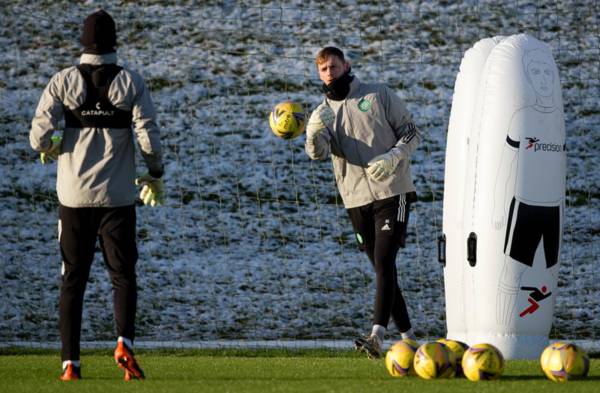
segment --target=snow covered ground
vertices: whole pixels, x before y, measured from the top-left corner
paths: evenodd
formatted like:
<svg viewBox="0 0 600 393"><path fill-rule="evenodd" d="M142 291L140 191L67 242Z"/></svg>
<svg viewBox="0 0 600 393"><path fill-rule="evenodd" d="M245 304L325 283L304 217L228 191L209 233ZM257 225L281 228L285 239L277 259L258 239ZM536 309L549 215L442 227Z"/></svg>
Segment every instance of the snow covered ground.
<svg viewBox="0 0 600 393"><path fill-rule="evenodd" d="M162 127L166 156L167 205L159 209L139 208L139 295L138 334L141 341L180 342L208 340L345 339L369 328L374 281L368 261L355 247L351 226L337 194L329 162L311 163L303 151L304 138L287 142L275 138L268 129L267 115L273 104L286 99L298 100L309 110L321 100L312 58L319 48L330 43L344 48L361 80L387 82L403 97L426 138L412 160L420 200L411 213L410 243L398 259L400 280L418 336L441 337L445 332L442 266L437 262L436 239L441 230L445 138L455 77L463 52L482 37L527 32L551 44L561 73L568 138L568 203L553 337L600 340L600 261L596 255L600 234L599 211L600 42L599 5L594 1L523 1L502 3L493 1L332 1L330 7L319 1L261 1L191 2L102 2L117 21L120 60L143 75L151 89ZM50 342L58 340L57 313L60 261L56 239L55 165L42 166L28 144L28 129L42 89L56 71L77 62L81 21L94 9L93 2L78 4L66 1L16 2L3 6L0 27L0 187L0 341ZM113 340L111 288L98 253L86 294L82 340L93 341Z"/></svg>

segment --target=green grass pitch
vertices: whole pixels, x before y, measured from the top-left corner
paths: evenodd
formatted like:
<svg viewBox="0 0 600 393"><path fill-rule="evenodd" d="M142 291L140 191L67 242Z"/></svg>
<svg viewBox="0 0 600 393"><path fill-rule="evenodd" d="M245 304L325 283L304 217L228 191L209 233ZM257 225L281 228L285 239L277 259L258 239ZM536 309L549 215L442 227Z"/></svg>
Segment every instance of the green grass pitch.
<svg viewBox="0 0 600 393"><path fill-rule="evenodd" d="M83 380L66 383L59 381L60 362L58 353L46 351L39 352L7 351L0 351L0 379L3 392L100 392L105 393L117 391L126 392L375 392L418 392L422 393L437 392L545 392L600 392L600 359L592 359L590 373L587 379L560 384L548 380L541 374L538 361L508 361L502 376L498 381L471 382L463 378L425 381L415 376L406 378L393 378L388 375L383 360L371 361L352 352L315 350L295 351L261 350L249 351L139 351L138 359L147 375L147 380L126 382L122 380L123 373L116 367L109 351L84 351L82 355L82 368Z"/></svg>

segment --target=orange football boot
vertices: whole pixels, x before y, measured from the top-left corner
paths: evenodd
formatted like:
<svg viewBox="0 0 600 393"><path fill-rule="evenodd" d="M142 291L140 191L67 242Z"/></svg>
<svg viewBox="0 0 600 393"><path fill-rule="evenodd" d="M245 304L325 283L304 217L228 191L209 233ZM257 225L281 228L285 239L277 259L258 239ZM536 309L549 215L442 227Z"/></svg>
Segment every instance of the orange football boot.
<svg viewBox="0 0 600 393"><path fill-rule="evenodd" d="M125 370L125 380L138 379L144 379L145 377L143 372L136 360L131 349L130 349L122 342L118 342L114 352L114 358L119 367Z"/></svg>
<svg viewBox="0 0 600 393"><path fill-rule="evenodd" d="M80 367L77 367L70 363L69 363L63 371L62 375L60 376L60 380L63 381L71 381L80 380L81 376Z"/></svg>

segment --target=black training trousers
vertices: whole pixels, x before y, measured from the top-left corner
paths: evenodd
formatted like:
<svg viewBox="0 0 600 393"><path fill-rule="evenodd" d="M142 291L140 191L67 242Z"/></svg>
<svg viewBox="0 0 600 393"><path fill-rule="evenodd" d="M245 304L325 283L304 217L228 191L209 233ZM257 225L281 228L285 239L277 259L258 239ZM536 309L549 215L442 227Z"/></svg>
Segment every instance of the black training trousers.
<svg viewBox="0 0 600 393"><path fill-rule="evenodd" d="M62 346L61 354L62 360L78 360L80 355L80 342L82 311L84 294L94 256L97 239L112 283L113 291L114 313L116 324L117 335L133 340L135 333L135 320L137 301L137 293L135 267L138 257L136 242L136 214L134 205L114 208L70 208L60 205L59 210L59 239L62 258L62 280L60 292L59 322Z"/></svg>
<svg viewBox="0 0 600 393"><path fill-rule="evenodd" d="M404 332L410 329L411 325L406 306L401 290L398 285L395 260L400 247L404 247L410 204L416 200L416 193L408 193L373 202L369 204L347 210L355 232L360 249L368 255L376 273L376 291L373 323L387 327L391 315L400 332Z"/></svg>

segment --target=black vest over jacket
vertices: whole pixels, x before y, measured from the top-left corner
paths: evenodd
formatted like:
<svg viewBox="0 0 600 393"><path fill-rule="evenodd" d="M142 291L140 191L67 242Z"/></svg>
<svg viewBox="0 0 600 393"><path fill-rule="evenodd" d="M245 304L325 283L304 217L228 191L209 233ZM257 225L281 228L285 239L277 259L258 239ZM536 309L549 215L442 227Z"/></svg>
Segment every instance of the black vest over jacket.
<svg viewBox="0 0 600 393"><path fill-rule="evenodd" d="M130 128L132 123L132 110L127 111L119 109L110 103L108 96L109 87L116 76L122 68L114 64L93 65L87 64L81 64L77 66L84 79L86 87L86 98L83 104L79 107L73 110L65 107L64 111L65 117L66 127L71 128L83 128L87 127L100 128Z"/></svg>

